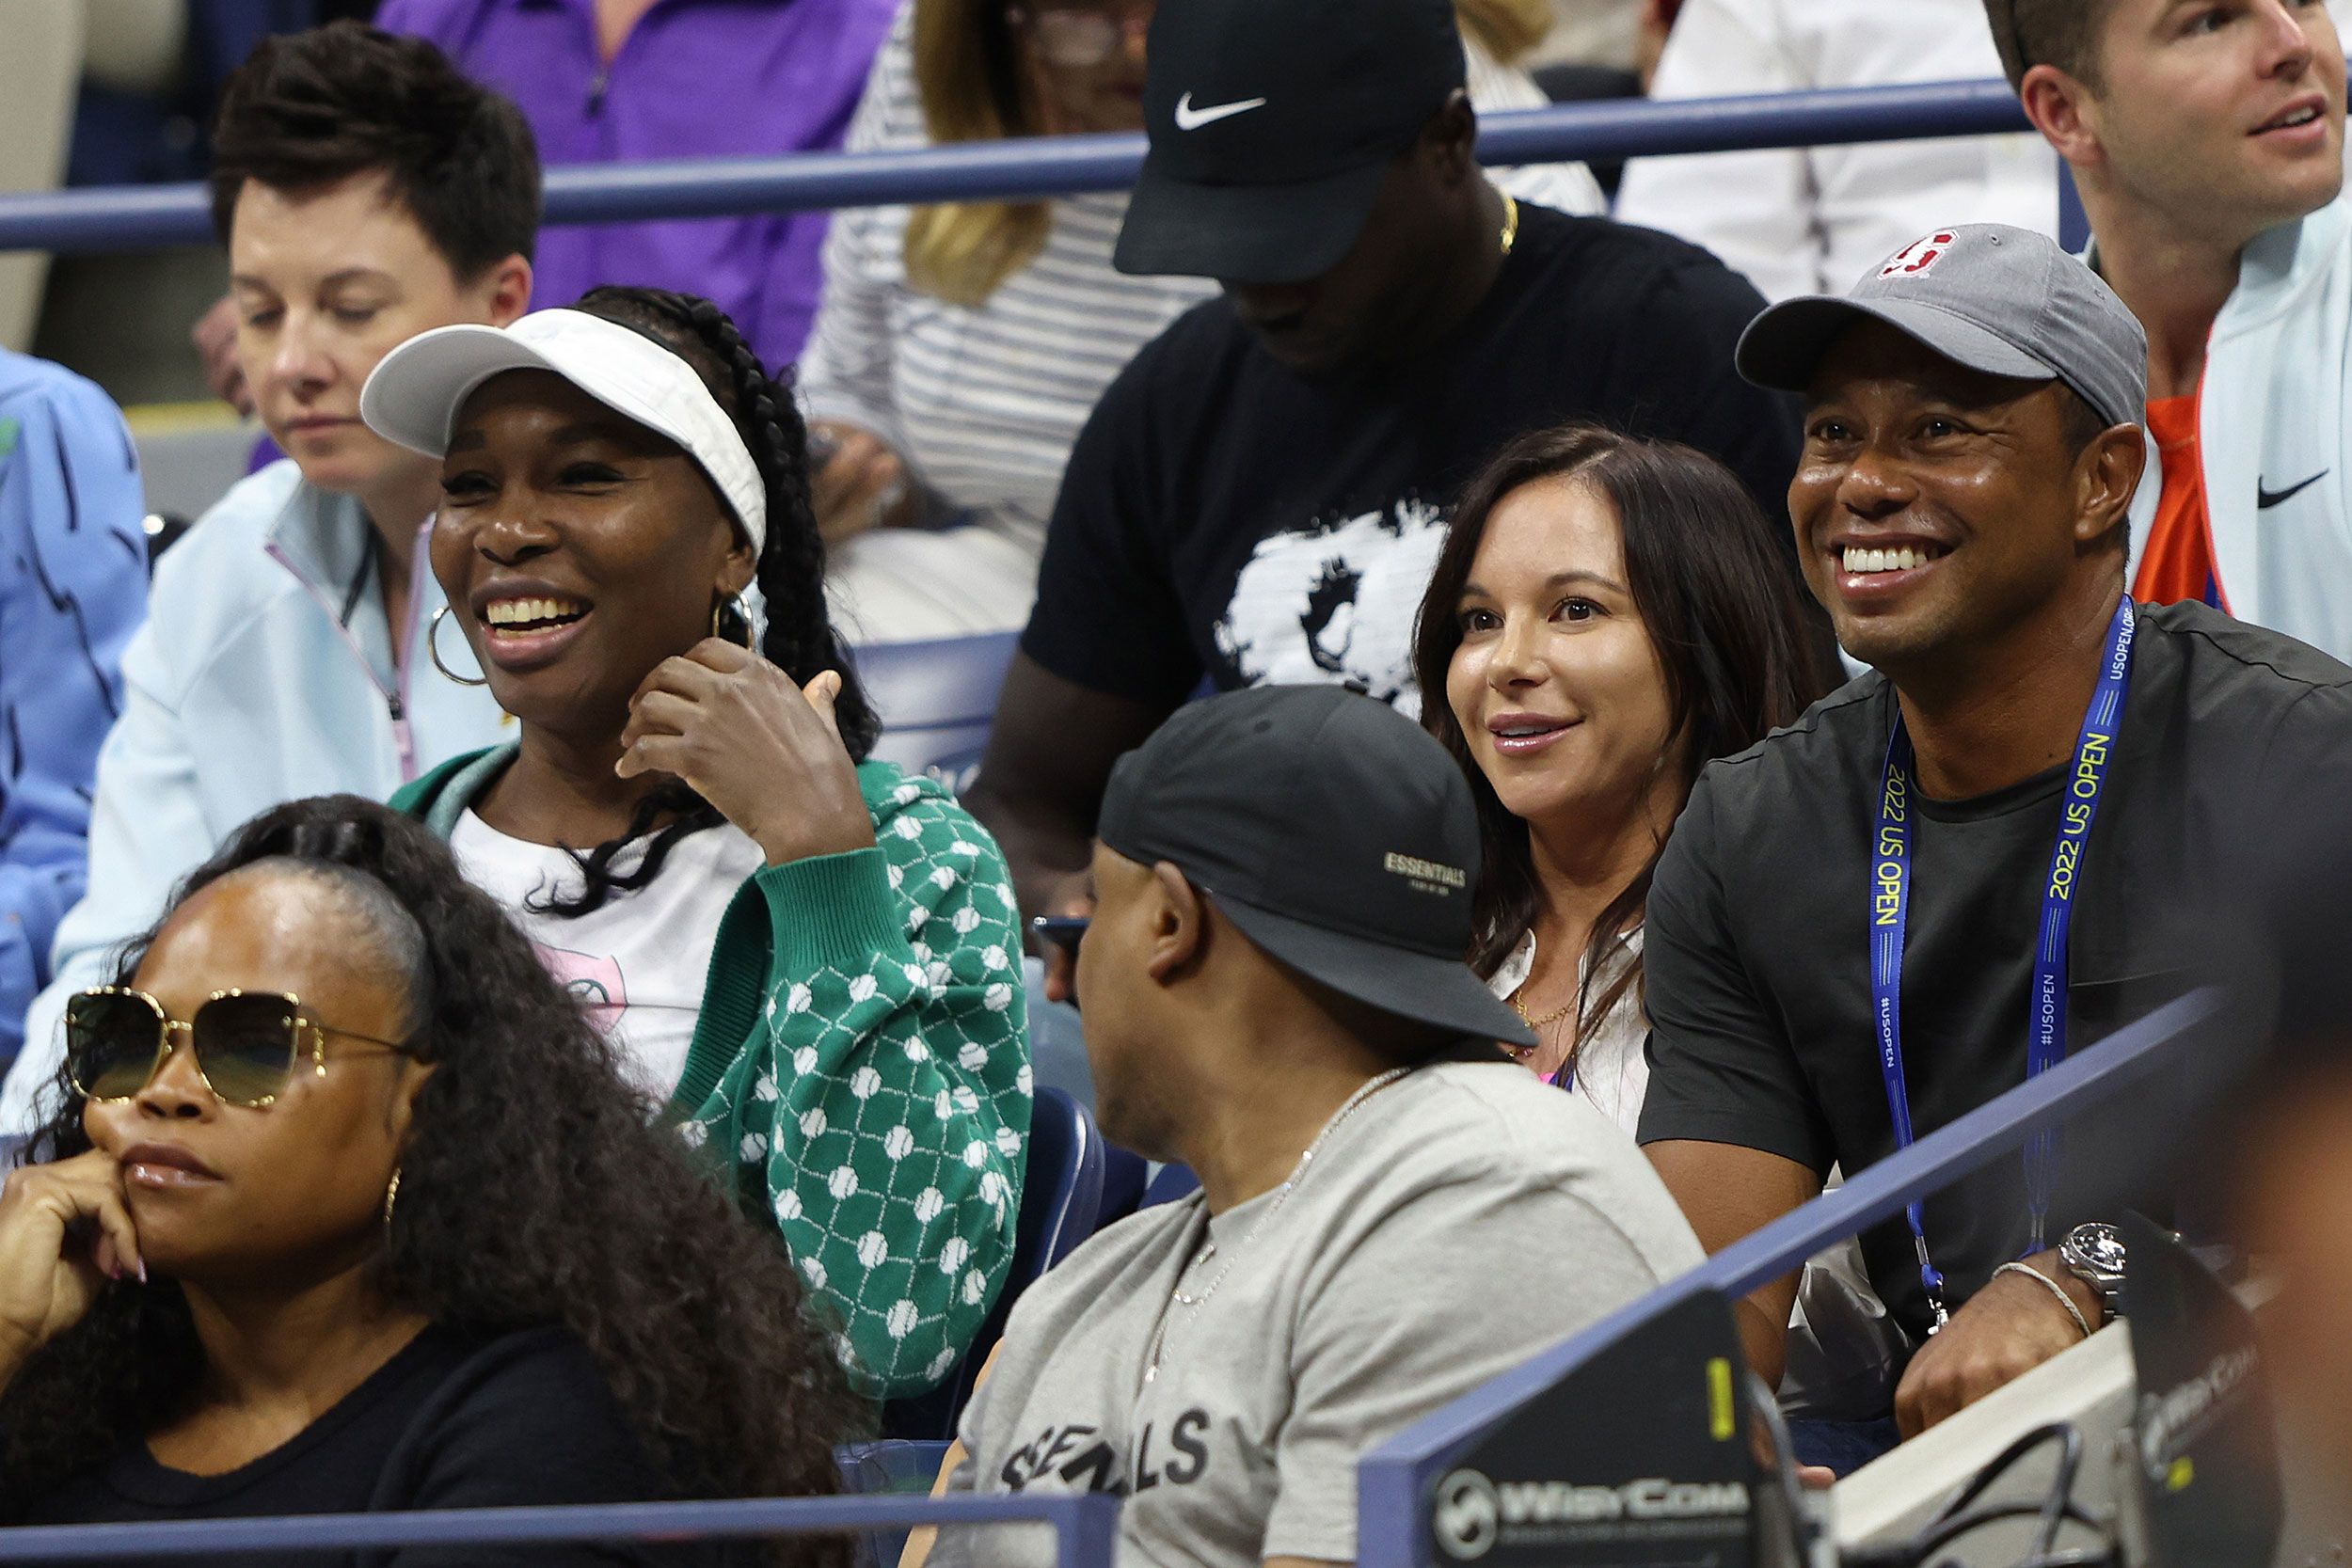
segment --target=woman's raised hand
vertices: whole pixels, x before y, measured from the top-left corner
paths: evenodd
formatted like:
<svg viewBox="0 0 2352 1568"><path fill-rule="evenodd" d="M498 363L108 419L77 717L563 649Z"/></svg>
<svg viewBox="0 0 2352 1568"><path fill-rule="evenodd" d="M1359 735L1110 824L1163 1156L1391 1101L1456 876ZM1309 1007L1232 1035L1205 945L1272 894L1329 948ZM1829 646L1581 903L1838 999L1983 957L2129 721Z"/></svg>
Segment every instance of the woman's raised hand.
<svg viewBox="0 0 2352 1568"><path fill-rule="evenodd" d="M799 689L782 669L751 650L719 639L707 639L686 655L668 658L649 674L634 697L616 770L623 778L663 772L681 779L762 847L771 865L873 847L872 820L833 714L842 677L828 670Z"/></svg>
<svg viewBox="0 0 2352 1568"><path fill-rule="evenodd" d="M0 1188L0 1386L12 1378L24 1360L83 1318L108 1278L145 1275L135 1227L125 1203L119 1164L104 1151L92 1150L59 1162L17 1169Z"/></svg>

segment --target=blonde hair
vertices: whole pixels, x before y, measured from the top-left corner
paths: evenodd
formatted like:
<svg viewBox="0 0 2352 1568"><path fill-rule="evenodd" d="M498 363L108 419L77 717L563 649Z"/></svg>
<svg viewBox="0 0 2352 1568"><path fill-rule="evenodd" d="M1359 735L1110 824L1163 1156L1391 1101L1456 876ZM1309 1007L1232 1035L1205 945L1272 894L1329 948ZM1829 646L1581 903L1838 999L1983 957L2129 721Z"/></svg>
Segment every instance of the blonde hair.
<svg viewBox="0 0 2352 1568"><path fill-rule="evenodd" d="M1529 53L1548 36L1555 20L1550 0L1455 0L1455 11L1462 32L1478 42L1498 63L1508 66Z"/></svg>
<svg viewBox="0 0 2352 1568"><path fill-rule="evenodd" d="M1005 15L1006 0L915 0L913 40L914 72L929 135L933 144L997 140L1038 135L1022 73L1019 48ZM977 309L1041 252L1050 235L1053 216L1047 201L961 202L917 207L910 216L903 257L910 287L952 304ZM1454 0L1461 30L1499 61L1508 63L1533 48L1551 27L1550 0Z"/></svg>
<svg viewBox="0 0 2352 1568"><path fill-rule="evenodd" d="M936 144L1007 139L1034 134L1004 0L915 0L913 48L914 75L930 138ZM1044 201L1025 202L962 202L917 207L911 215L903 250L910 286L953 304L977 309L1041 251L1051 231L1051 211Z"/></svg>

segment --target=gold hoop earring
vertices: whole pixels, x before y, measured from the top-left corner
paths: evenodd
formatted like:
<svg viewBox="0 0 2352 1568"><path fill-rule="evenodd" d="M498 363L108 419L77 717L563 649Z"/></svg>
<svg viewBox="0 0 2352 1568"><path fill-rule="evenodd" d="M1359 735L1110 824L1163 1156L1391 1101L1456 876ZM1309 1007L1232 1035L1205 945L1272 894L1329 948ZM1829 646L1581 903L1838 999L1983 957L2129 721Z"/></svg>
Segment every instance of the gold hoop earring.
<svg viewBox="0 0 2352 1568"><path fill-rule="evenodd" d="M436 611L429 624L427 642L429 657L434 666L446 679L465 687L483 687L489 684L486 678L469 678L453 673L443 661L437 651L437 629L453 607L446 604Z"/></svg>
<svg viewBox="0 0 2352 1568"><path fill-rule="evenodd" d="M743 628L741 645L748 651L756 652L750 617L742 609L740 595L731 600L720 600L713 608L710 633L711 637L729 641L723 628L725 612L732 605Z"/></svg>
<svg viewBox="0 0 2352 1568"><path fill-rule="evenodd" d="M391 1177L383 1209L384 1227L389 1231L392 1224L401 1182L401 1171L397 1166Z"/></svg>

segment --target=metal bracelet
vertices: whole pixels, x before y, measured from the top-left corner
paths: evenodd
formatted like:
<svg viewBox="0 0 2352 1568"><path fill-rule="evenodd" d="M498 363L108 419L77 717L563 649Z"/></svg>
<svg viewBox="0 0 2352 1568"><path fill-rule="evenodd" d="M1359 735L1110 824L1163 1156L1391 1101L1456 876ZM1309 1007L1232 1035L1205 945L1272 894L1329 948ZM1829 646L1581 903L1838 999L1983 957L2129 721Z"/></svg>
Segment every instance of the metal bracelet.
<svg viewBox="0 0 2352 1568"><path fill-rule="evenodd" d="M2029 1277L2056 1295L2087 1341L2093 1334L2084 1315L2063 1286L2040 1271L2022 1261L2010 1261L1999 1265L1993 1273L1994 1278L2003 1274L2015 1273Z"/></svg>

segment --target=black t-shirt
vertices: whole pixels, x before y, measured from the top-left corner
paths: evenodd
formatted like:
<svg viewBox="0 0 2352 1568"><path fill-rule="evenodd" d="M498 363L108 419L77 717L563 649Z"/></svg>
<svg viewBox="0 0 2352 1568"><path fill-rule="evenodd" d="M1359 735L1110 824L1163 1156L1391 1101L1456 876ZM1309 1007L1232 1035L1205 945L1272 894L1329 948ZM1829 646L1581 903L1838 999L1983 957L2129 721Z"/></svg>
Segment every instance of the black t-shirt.
<svg viewBox="0 0 2352 1568"><path fill-rule="evenodd" d="M1422 359L1347 380L1311 381L1279 364L1222 298L1199 306L1146 347L1106 391L1078 439L1060 489L1023 650L1051 672L1090 689L1172 706L1208 678L1224 690L1265 683L1352 682L1411 711L1410 643L1415 614L1436 561L1446 514L1462 486L1513 436L1579 419L1689 444L1721 458L1740 476L1785 538L1787 488L1799 453L1798 417L1790 401L1746 385L1732 370L1737 337L1764 303L1751 285L1703 251L1654 231L1525 206L1518 238L1495 284L1448 342Z"/></svg>
<svg viewBox="0 0 2352 1568"><path fill-rule="evenodd" d="M12 1511L17 1524L80 1524L508 1506L606 1503L660 1498L665 1491L604 1381L578 1340L563 1329L537 1329L486 1338L430 1327L291 1441L237 1470L208 1478L168 1468L154 1461L143 1438L126 1443L111 1461ZM742 1547L719 1544L643 1548L625 1544L412 1548L394 1553L278 1555L270 1562L340 1568L358 1562L405 1568L545 1568L572 1564L672 1564L708 1568L751 1560ZM181 1559L190 1563L240 1560Z"/></svg>
<svg viewBox="0 0 2352 1568"><path fill-rule="evenodd" d="M1893 688L1873 673L1818 704L1794 725L1705 771L1665 849L1646 908L1645 959L1652 1073L1639 1130L1643 1143L1682 1139L1738 1145L1851 1175L1894 1151L1892 1122L1877 1053L1868 963L1877 800L1894 710ZM2069 1046L2077 1051L2189 990L2201 979L2217 889L2238 885L2282 822L2339 835L2352 786L2352 670L2294 641L2188 605L2141 610L2123 721L2080 874L2069 956ZM1923 1136L2026 1080L2031 959L2059 813L2063 768L1965 802L1918 801L1902 983L1902 1040L1915 1133ZM2141 1155L2160 1119L2152 1089L2071 1122L2061 1138L2047 1239L2129 1204L2160 1217L2177 1205ZM2005 1157L1925 1200L1925 1231L1954 1307L2029 1242L2023 1159ZM1862 1238L1873 1284L1915 1338L1930 1321L1910 1229L1899 1215Z"/></svg>

